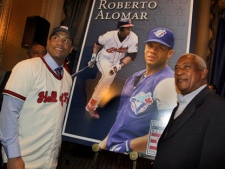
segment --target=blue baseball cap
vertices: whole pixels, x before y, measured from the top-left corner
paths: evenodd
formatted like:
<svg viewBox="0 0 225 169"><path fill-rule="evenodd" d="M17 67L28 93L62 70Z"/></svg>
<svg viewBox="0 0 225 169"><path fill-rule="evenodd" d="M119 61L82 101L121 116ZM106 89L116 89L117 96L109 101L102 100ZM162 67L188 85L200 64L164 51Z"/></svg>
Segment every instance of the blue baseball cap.
<svg viewBox="0 0 225 169"><path fill-rule="evenodd" d="M174 36L172 31L168 29L164 28L156 28L152 30L151 31L149 34L148 40L144 42L147 42L145 43L150 42L157 42L162 44L168 47L173 48L174 44Z"/></svg>

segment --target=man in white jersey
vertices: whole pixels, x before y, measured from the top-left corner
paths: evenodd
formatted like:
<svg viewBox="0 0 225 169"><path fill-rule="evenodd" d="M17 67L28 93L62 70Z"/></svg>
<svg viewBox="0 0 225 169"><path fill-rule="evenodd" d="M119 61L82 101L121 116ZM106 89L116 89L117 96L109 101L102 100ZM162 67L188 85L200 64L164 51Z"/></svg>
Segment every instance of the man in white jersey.
<svg viewBox="0 0 225 169"><path fill-rule="evenodd" d="M0 139L5 151L3 154L5 164L7 161L7 169L38 169L42 168L51 169L55 169L57 165L57 160L61 143L61 135L62 125L69 97L72 81L71 75L65 67L64 62L69 53L73 50L73 42L74 36L71 30L65 26L61 26L53 29L53 30L47 42L47 49L48 53L43 57L28 59L18 63L13 69L10 77L3 92L4 96L1 113L0 114Z"/></svg>
<svg viewBox="0 0 225 169"><path fill-rule="evenodd" d="M97 66L102 75L101 79L99 81L91 98L86 106L86 109L89 113L92 118L97 118L98 120L99 116L96 110L99 103L107 92L117 73L121 68L128 64L135 59L137 52L138 42L138 38L135 33L131 31L131 27L134 26L131 22L131 20L127 18L120 20L117 25L118 30L106 32L106 33L100 36L94 45L92 57L90 61L89 60L89 64L96 61ZM100 46L104 47L99 51Z"/></svg>
<svg viewBox="0 0 225 169"><path fill-rule="evenodd" d="M27 52L27 58L42 57L46 55L47 51L46 46L43 44L39 42L34 42L28 47ZM2 93L8 80L11 73L11 71L3 71L0 67L0 72L1 72L5 72L3 74L1 73L0 76L1 77L0 80L1 84L0 89L0 110L1 108L3 99L3 95ZM2 157L1 150L2 146L0 146L0 166L4 165L3 164L2 161Z"/></svg>

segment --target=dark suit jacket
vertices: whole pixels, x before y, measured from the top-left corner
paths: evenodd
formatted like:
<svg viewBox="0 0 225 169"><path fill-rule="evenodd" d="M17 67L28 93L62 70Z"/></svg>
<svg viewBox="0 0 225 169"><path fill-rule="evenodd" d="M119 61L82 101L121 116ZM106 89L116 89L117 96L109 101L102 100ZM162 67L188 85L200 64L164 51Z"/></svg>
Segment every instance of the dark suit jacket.
<svg viewBox="0 0 225 169"><path fill-rule="evenodd" d="M222 97L212 92L206 87L198 94L197 94L184 110L181 115L174 120L174 115L176 111L177 107L173 110L170 120L168 124L163 133L158 143L157 153L153 167L153 169L221 169L225 169L225 99Z"/></svg>

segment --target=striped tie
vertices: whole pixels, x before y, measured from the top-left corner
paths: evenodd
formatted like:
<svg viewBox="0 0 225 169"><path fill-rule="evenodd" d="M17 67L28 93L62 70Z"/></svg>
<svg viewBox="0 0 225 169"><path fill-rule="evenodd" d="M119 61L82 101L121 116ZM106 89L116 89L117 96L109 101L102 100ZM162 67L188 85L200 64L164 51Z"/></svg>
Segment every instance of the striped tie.
<svg viewBox="0 0 225 169"><path fill-rule="evenodd" d="M55 69L55 71L60 78L61 78L62 74L62 67L59 67Z"/></svg>

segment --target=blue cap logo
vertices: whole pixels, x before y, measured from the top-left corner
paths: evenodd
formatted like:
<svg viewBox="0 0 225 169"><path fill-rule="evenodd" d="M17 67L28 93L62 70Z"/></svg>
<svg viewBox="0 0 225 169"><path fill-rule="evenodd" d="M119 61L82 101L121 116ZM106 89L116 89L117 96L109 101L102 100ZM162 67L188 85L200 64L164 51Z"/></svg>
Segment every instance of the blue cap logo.
<svg viewBox="0 0 225 169"><path fill-rule="evenodd" d="M171 48L173 48L174 44L174 36L172 31L168 29L164 28L156 28L152 30L149 34L148 40L144 42L147 42L145 43L150 42L157 42L162 44Z"/></svg>
<svg viewBox="0 0 225 169"><path fill-rule="evenodd" d="M166 33L166 31L164 30L156 30L158 31L154 32L155 36L159 38L163 37Z"/></svg>

